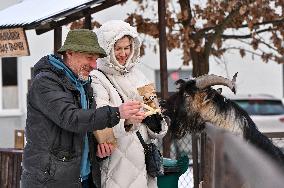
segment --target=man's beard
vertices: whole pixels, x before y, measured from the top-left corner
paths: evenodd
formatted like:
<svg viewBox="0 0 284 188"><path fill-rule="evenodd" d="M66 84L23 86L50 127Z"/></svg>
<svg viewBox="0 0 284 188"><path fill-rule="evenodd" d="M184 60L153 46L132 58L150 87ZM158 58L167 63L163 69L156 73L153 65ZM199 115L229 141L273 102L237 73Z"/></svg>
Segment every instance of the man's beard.
<svg viewBox="0 0 284 188"><path fill-rule="evenodd" d="M88 81L89 77L89 75L85 75L83 74L89 71L87 66L83 66L83 68L82 66L78 72L78 79L82 81Z"/></svg>
<svg viewBox="0 0 284 188"><path fill-rule="evenodd" d="M78 73L78 79L82 81L88 81L89 76L87 75L88 76L84 75L81 71Z"/></svg>

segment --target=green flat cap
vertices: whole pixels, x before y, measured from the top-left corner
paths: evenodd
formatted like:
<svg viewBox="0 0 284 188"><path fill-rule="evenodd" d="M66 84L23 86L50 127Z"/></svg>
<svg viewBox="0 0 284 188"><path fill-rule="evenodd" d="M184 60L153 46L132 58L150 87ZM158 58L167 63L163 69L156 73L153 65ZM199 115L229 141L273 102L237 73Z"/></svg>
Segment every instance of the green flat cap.
<svg viewBox="0 0 284 188"><path fill-rule="evenodd" d="M76 29L74 30L70 30L67 35L66 39L63 46L58 50L58 53L60 53L64 52L68 50L85 53L98 54L101 56L99 57L106 57L106 54L103 48L100 47L96 34L92 31L87 29Z"/></svg>

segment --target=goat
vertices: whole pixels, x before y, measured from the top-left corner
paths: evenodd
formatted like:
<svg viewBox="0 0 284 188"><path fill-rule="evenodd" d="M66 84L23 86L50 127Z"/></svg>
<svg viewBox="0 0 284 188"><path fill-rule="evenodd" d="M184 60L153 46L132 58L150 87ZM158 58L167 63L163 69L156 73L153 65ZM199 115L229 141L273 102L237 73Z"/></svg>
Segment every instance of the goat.
<svg viewBox="0 0 284 188"><path fill-rule="evenodd" d="M229 87L234 93L236 92L235 81L237 74L236 72L231 82L229 79L214 75L206 75L185 81L186 80L179 80L176 82L179 86L179 90L166 101L163 106L164 114L168 116L171 120L171 124L170 128L172 135L176 138L182 138L186 133L199 132L203 130L206 122L207 122L230 131L234 134L242 137L249 142L260 148L275 159L282 162L284 165L284 155L279 148L274 145L267 137L260 132L253 121L249 116L247 112L240 107L237 104L221 95L221 89L214 90L211 86L218 85L223 85Z"/></svg>

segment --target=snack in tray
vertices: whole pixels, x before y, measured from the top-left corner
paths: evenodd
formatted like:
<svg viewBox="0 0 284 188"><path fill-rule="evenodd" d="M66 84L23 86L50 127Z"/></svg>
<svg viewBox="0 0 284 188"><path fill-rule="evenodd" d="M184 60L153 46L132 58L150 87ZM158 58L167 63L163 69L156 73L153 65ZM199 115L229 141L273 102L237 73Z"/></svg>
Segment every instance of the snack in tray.
<svg viewBox="0 0 284 188"><path fill-rule="evenodd" d="M96 138L96 139L99 144L103 143L107 143L111 144L115 146L117 145L116 138L115 139L114 134L112 128L104 128L106 129L98 130L94 131L93 133Z"/></svg>
<svg viewBox="0 0 284 188"><path fill-rule="evenodd" d="M161 111L157 102L157 97L155 88L153 83L137 88L139 95L143 97L143 100L144 104L142 104L143 107L146 111L145 115L147 116L158 113L161 113Z"/></svg>

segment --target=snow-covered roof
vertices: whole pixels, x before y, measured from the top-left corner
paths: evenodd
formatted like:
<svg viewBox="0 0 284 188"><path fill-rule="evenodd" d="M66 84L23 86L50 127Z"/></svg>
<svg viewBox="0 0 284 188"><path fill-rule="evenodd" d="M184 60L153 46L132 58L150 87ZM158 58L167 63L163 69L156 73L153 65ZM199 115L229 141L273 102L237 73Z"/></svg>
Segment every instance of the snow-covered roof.
<svg viewBox="0 0 284 188"><path fill-rule="evenodd" d="M88 8L93 7L100 4L106 0L25 0L20 3L14 5L0 11L0 28L25 27L23 28L27 27L26 29L32 29L28 26L37 25L51 21L63 19L67 16L81 10Z"/></svg>

